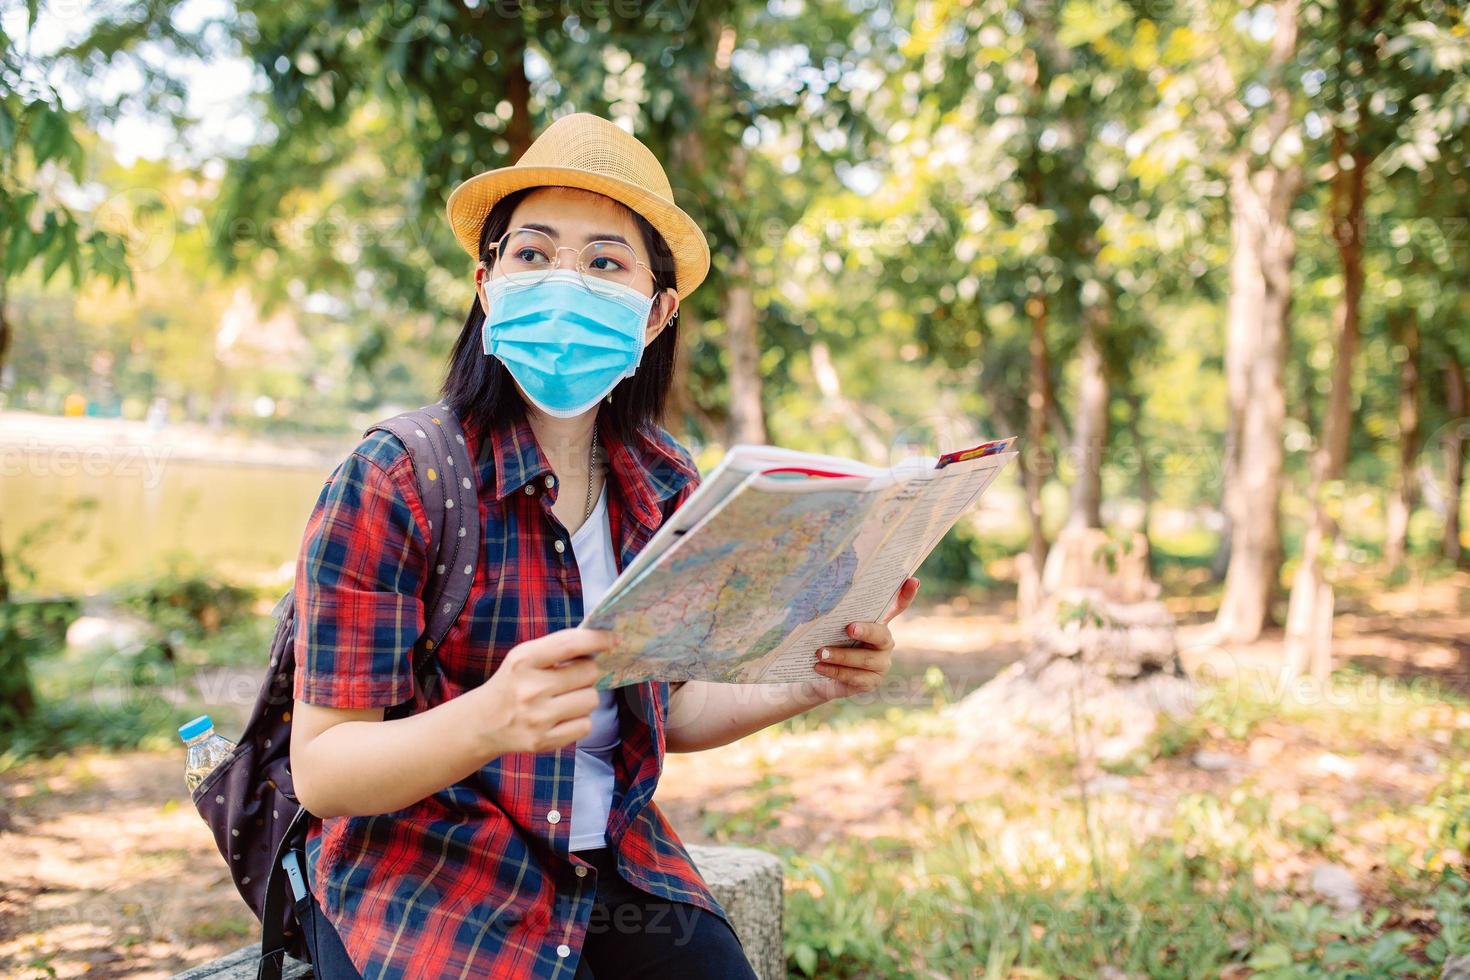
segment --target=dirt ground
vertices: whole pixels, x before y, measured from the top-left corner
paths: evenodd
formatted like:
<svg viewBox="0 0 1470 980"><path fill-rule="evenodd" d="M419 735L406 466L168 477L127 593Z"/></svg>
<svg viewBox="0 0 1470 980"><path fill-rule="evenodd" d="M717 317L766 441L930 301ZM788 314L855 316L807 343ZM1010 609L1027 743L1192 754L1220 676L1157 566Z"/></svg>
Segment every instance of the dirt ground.
<svg viewBox="0 0 1470 980"><path fill-rule="evenodd" d="M181 750L72 756L31 763L0 777L0 974L22 977L94 976L165 977L254 941L258 926L236 894L210 837L183 790ZM906 735L893 744L865 746L847 734L834 746L831 727L764 733L709 752L668 757L656 799L688 843L709 841L711 828L741 826L763 846L810 846L847 835L902 835L904 816L919 798L942 809L951 775L925 767L926 737ZM1470 576L1434 590L1397 592L1346 610L1338 621L1339 653L1369 670L1396 676L1424 674L1470 689ZM947 699L959 699L1019 656L1024 638L1008 603L981 609L945 606L913 611L893 624L899 648L883 701L860 708L866 714L931 701L923 679L931 665L942 669ZM1242 767L1269 764L1273 792L1304 794L1325 778L1320 761L1333 747L1285 722L1267 721L1239 760ZM1350 789L1408 803L1423 801L1431 786L1434 744L1362 747L1353 760L1362 779L1334 775ZM1164 803L1191 789L1227 787L1239 775L1237 766L1208 771L1171 758L1128 781L1130 794ZM1188 627L1180 633L1187 658L1225 657L1230 663L1271 662L1279 655L1279 637L1227 651L1192 643L1200 628ZM775 775L790 798L775 812L750 815L751 786ZM1284 883L1302 871L1283 856L1281 862L1264 861ZM1366 840L1354 861L1373 865L1372 840Z"/></svg>

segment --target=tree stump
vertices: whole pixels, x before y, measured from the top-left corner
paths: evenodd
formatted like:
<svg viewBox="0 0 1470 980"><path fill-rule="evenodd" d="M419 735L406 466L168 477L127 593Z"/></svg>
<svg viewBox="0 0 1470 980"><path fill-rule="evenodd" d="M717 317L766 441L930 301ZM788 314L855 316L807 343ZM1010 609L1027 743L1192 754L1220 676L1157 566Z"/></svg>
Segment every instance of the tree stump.
<svg viewBox="0 0 1470 980"><path fill-rule="evenodd" d="M948 710L960 721L970 747L983 742L1021 752L1040 742L1053 746L1059 738L1077 740L1077 756L1087 778L1097 765L1120 761L1136 753L1156 731L1162 717L1183 718L1195 709L1194 690L1178 658L1174 616L1158 598L1159 586L1150 578L1140 536L1116 539L1097 529L1066 528L1048 556L1035 612L1028 617L1032 642L1024 657Z"/></svg>

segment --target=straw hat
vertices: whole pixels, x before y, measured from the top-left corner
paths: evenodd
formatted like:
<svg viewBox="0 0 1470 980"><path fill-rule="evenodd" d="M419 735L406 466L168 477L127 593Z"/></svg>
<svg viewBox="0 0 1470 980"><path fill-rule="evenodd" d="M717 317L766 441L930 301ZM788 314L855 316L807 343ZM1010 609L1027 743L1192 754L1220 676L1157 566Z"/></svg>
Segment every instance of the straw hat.
<svg viewBox="0 0 1470 980"><path fill-rule="evenodd" d="M711 262L707 239L694 220L674 203L671 185L659 161L645 145L608 120L590 113L573 113L557 119L546 128L514 165L487 171L466 179L453 189L447 200L446 213L458 242L476 260L478 241L484 220L495 203L513 191L536 186L564 186L597 192L620 202L646 219L663 236L673 254L679 297L684 300L705 278Z"/></svg>

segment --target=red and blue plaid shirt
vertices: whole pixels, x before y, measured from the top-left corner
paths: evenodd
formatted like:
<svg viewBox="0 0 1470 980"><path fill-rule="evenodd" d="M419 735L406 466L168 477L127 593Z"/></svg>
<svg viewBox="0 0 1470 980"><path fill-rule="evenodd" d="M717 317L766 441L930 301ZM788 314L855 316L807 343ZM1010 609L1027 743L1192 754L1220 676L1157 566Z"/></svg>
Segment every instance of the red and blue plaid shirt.
<svg viewBox="0 0 1470 980"><path fill-rule="evenodd" d="M580 581L568 534L550 512L558 482L525 420L492 430L484 441L469 423L465 435L478 472L481 548L468 605L437 651L437 682L418 691L410 657L426 621L419 593L428 569L429 530L405 447L391 433L373 432L331 474L308 521L296 570L297 656L294 696L307 703L342 708L388 707L410 700L418 712L484 683L514 645L578 623L584 614ZM315 894L364 978L434 975L571 978L576 970L596 892L596 868L568 852L575 744L556 751L500 755L471 776L393 814L313 820L308 842ZM645 891L727 917L652 797L662 769L670 684L652 681L617 688L621 728L607 835L623 877ZM609 470L609 519L619 570L637 554L664 520L696 487L700 477L688 452L662 429L653 427L626 444L599 418Z"/></svg>

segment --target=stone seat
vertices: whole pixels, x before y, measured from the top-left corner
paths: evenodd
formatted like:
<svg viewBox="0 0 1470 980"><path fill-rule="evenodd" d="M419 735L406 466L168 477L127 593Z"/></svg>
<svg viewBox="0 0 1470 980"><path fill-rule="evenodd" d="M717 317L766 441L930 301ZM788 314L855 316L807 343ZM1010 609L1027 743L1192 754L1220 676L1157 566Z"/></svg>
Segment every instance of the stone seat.
<svg viewBox="0 0 1470 980"><path fill-rule="evenodd" d="M783 894L783 876L780 860L772 854L752 848L687 844L690 855L716 897L729 914L754 968L761 980L778 980L786 975L782 938ZM172 980L254 980L260 945L255 943L220 958L176 975ZM310 966L288 958L282 975L287 978L310 977Z"/></svg>

